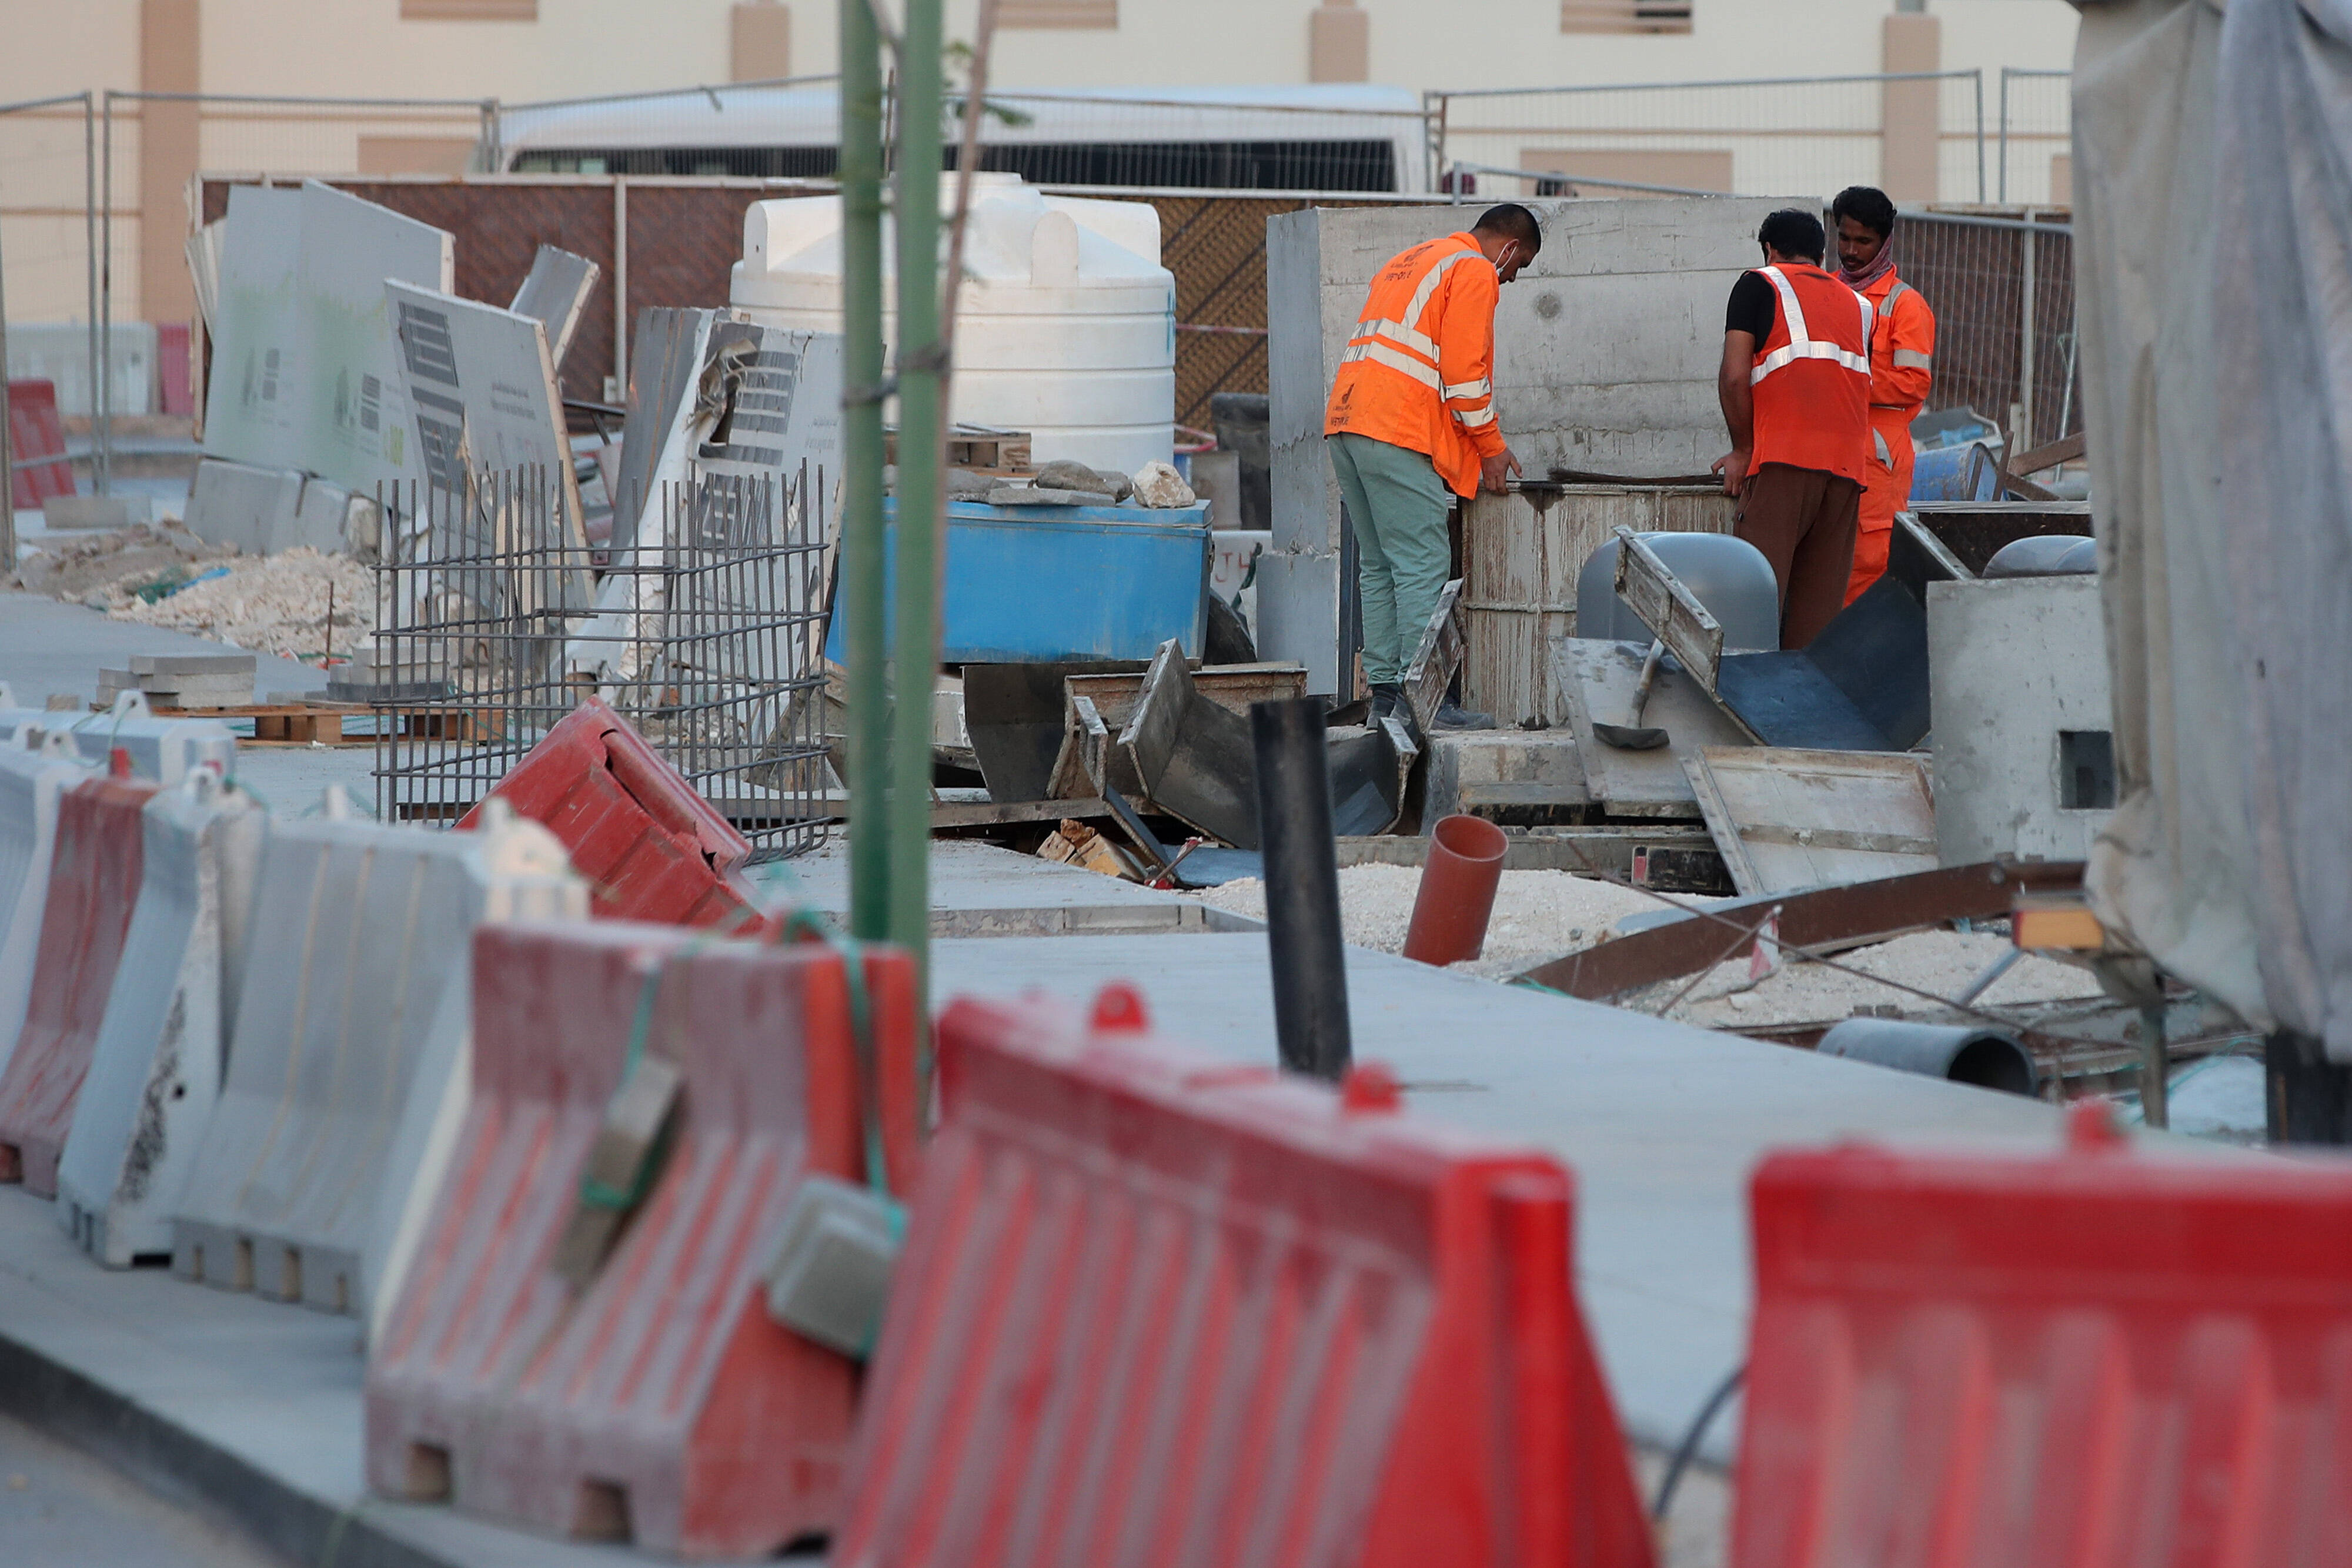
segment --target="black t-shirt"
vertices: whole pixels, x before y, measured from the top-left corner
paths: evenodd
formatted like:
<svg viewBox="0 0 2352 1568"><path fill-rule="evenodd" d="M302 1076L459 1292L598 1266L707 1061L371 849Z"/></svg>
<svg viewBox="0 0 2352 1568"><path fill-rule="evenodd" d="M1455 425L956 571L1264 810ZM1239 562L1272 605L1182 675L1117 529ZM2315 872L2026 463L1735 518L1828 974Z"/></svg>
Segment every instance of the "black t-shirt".
<svg viewBox="0 0 2352 1568"><path fill-rule="evenodd" d="M1743 331L1751 333L1759 348L1769 339L1777 318L1779 292L1760 271L1750 271L1741 274L1730 294L1726 320L1726 331Z"/></svg>

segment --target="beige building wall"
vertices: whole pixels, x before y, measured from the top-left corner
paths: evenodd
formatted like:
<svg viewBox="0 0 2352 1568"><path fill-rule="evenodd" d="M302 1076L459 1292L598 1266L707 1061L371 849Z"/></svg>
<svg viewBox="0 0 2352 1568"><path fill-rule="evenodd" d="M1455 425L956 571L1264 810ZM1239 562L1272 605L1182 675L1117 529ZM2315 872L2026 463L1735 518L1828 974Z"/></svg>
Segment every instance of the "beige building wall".
<svg viewBox="0 0 2352 1568"><path fill-rule="evenodd" d="M475 103L644 91L833 68L837 45L834 0L80 0L52 5L1 0L10 10L11 47L0 50L0 102L103 88L196 87L205 93L457 99L456 106L302 112L214 103L201 111L121 105L115 149L115 300L118 318L185 319L185 177L196 168L320 173L448 171L462 166L480 126ZM1360 79L1416 90L1873 73L1889 57L1891 23L1915 61L1925 32L1943 69L1986 68L1987 113L1994 110L2000 66L2061 68L2070 65L2076 15L2067 0L1929 0L1927 17L1893 17L1894 0L1694 0L1688 31L1592 31L1611 0L1576 0L1579 31L1562 27L1568 0L1480 0L1472 7L1409 0L1006 0L993 76L1003 87L1266 85ZM85 311L79 119L68 111L0 118L0 255L5 255L12 319L67 320ZM1885 177L1914 195L1974 196L1974 149L1956 143L1926 91L1914 91L1887 125L1878 89L1749 93L1737 108L1796 157ZM1716 184L1726 126L1706 125L1704 136L1561 137L1525 123L1503 127L1475 161L1614 172L1681 170ZM2050 201L2062 140L2021 148L2011 165L2019 199ZM1775 127L1776 116L1801 124L1853 121L1842 135L1811 144ZM948 0L949 37L971 37L979 0ZM1721 114L1727 95L1684 94L1684 113Z"/></svg>

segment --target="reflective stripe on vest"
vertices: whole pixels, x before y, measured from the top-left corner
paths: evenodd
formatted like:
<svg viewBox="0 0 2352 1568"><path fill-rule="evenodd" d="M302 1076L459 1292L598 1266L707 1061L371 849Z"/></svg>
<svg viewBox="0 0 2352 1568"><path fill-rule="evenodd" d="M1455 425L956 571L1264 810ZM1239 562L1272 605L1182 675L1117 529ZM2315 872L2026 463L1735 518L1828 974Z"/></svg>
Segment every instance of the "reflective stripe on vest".
<svg viewBox="0 0 2352 1568"><path fill-rule="evenodd" d="M1915 350L1895 348L1891 350L1890 357L1893 367L1927 370L1932 369L1932 356ZM1906 282L1897 279L1891 287L1878 308L1878 319L1892 330L1894 305L1906 293L1916 292Z"/></svg>
<svg viewBox="0 0 2352 1568"><path fill-rule="evenodd" d="M1867 378L1871 372L1866 352L1873 330L1874 313L1870 302L1858 294L1853 295L1860 308L1861 339L1866 351L1863 354L1851 353L1832 341L1811 340L1793 287L1777 267L1768 266L1758 270L1772 284L1779 297L1782 318L1790 335L1790 342L1762 357L1751 371L1751 385L1759 382L1774 372L1799 360L1832 361Z"/></svg>
<svg viewBox="0 0 2352 1568"><path fill-rule="evenodd" d="M1444 384L1435 365L1441 355L1437 343L1419 329L1444 274L1455 264L1473 259L1485 260L1483 253L1472 249L1454 251L1436 259L1419 281L1401 321L1390 319L1360 320L1339 362L1371 361L1399 371L1432 388L1445 401L1491 398L1491 380ZM1465 428L1475 428L1492 423L1495 417L1491 405L1472 410L1448 410ZM1426 358L1427 363L1389 346L1392 342Z"/></svg>

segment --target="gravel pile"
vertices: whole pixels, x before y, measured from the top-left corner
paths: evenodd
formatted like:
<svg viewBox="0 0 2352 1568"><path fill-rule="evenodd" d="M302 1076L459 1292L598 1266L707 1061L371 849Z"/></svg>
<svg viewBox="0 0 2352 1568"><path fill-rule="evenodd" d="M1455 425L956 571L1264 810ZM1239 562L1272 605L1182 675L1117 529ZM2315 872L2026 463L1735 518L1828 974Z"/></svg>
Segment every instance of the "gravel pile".
<svg viewBox="0 0 2352 1568"><path fill-rule="evenodd" d="M16 585L26 591L103 610L142 587L205 571L236 552L209 544L175 523L165 522L76 537L54 535L23 552L15 577Z"/></svg>
<svg viewBox="0 0 2352 1568"><path fill-rule="evenodd" d="M1751 986L1747 955L1717 967L1690 989L1667 1016L1706 1027L1737 1030L1769 1025L1840 1019L1871 1007L1894 1006L1911 1011L1935 1005L1920 990L1940 998L1955 995L2011 946L2005 936L1931 930L1836 956L1857 976L1785 957L1780 971ZM1724 900L1660 895L1562 871L1507 871L1503 873L1483 956L1453 968L1483 977L1504 980L1540 961L1607 940L1623 916L1658 911L1668 902L1703 909ZM1421 877L1419 868L1369 863L1340 869L1343 932L1349 944L1391 953L1402 952ZM2086 970L2031 956L2018 962L1979 998L1979 1006L2097 996L2100 989ZM1222 909L1259 919L1265 915L1264 884L1252 878L1190 895ZM1647 1000L1649 1009L1663 1005L1685 981Z"/></svg>
<svg viewBox="0 0 2352 1568"><path fill-rule="evenodd" d="M1661 896L1599 880L1555 871L1506 871L1502 875L1482 957L1453 967L1462 972L1503 979L1544 959L1606 940L1619 918L1665 907ZM1343 931L1349 944L1396 954L1402 949L1421 878L1420 868L1371 863L1339 870ZM1247 878L1190 895L1228 911L1255 918L1265 917L1264 883ZM1671 902L1696 906L1712 905L1720 900L1675 896Z"/></svg>
<svg viewBox="0 0 2352 1568"><path fill-rule="evenodd" d="M110 591L105 606L109 618L191 632L251 651L316 661L330 646L329 610L332 604L331 647L345 657L373 632L375 594L373 572L349 558L302 547L268 557L238 558L214 564L226 567L225 575L197 581L150 604L119 586Z"/></svg>

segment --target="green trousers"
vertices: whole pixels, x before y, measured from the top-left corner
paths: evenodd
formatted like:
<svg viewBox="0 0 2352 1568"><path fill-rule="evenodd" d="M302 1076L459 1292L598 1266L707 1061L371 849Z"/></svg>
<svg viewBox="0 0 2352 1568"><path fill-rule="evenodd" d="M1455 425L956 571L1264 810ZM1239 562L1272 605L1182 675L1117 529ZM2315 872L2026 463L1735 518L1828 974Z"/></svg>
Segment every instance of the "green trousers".
<svg viewBox="0 0 2352 1568"><path fill-rule="evenodd" d="M1344 432L1328 438L1327 444L1358 545L1365 678L1373 685L1400 683L1440 599L1452 565L1447 523L1454 497L1428 455Z"/></svg>

